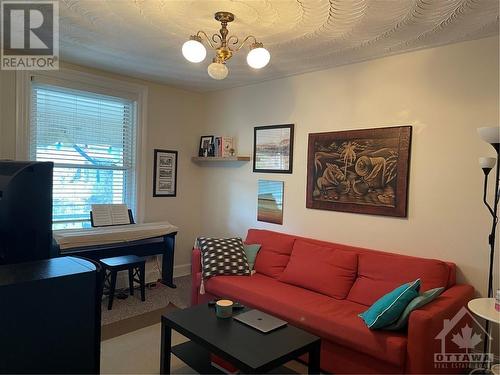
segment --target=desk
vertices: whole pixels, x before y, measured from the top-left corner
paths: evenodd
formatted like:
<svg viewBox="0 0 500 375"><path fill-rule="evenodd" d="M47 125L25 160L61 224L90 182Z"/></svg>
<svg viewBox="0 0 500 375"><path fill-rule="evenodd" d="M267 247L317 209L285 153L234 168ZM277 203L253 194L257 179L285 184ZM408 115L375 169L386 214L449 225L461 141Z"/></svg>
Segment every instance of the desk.
<svg viewBox="0 0 500 375"><path fill-rule="evenodd" d="M172 288L177 287L173 282L173 275L175 240L178 228L167 222L159 223L135 224L95 228L59 230L53 232L56 248L55 252L60 256L75 255L95 260L124 255L132 255L143 256L162 255L162 283Z"/></svg>

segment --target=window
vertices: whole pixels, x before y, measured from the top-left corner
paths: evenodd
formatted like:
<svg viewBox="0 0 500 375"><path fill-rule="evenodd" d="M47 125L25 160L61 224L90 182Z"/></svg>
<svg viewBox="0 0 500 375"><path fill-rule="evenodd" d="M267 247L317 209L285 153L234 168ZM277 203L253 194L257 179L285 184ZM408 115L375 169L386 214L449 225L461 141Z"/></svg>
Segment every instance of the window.
<svg viewBox="0 0 500 375"><path fill-rule="evenodd" d="M33 82L31 93L31 107L29 143L30 159L40 161L54 161L53 198L53 215L54 229L90 227L89 212L92 204L105 203L125 203L131 208L135 208L135 161L136 125L136 102L132 100L89 92Z"/></svg>

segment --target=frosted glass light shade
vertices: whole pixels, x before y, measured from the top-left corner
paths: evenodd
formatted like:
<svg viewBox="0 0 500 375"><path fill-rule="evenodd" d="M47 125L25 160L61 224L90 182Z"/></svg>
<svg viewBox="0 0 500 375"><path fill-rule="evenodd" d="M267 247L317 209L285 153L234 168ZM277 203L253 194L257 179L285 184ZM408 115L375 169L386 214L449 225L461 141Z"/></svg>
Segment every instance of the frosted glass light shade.
<svg viewBox="0 0 500 375"><path fill-rule="evenodd" d="M193 63L198 63L204 60L206 56L206 49L201 42L197 40L191 39L183 44L182 49L182 53L185 58L189 61Z"/></svg>
<svg viewBox="0 0 500 375"><path fill-rule="evenodd" d="M479 163L481 168L486 168L491 169L495 166L496 162L496 158L492 157L480 157L479 159Z"/></svg>
<svg viewBox="0 0 500 375"><path fill-rule="evenodd" d="M214 62L209 65L207 70L210 77L217 80L222 80L226 78L228 74L228 69L225 64L216 62Z"/></svg>
<svg viewBox="0 0 500 375"><path fill-rule="evenodd" d="M270 54L266 49L262 47L257 47L259 48L254 48L250 50L247 56L247 62L249 66L255 69L260 69L264 67L269 63L270 59Z"/></svg>
<svg viewBox="0 0 500 375"><path fill-rule="evenodd" d="M477 129L480 138L484 141L491 144L496 144L500 143L500 127L496 126L494 127L481 127Z"/></svg>

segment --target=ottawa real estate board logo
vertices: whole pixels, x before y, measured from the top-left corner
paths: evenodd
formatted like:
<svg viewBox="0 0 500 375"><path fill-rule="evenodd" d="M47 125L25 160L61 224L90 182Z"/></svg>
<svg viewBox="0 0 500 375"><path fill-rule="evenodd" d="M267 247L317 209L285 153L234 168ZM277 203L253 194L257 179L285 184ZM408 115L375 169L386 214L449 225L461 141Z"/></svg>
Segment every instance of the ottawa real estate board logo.
<svg viewBox="0 0 500 375"><path fill-rule="evenodd" d="M7 70L57 70L59 66L59 16L58 1L13 1L1 0L1 44L0 69Z"/></svg>
<svg viewBox="0 0 500 375"><path fill-rule="evenodd" d="M461 370L464 372L471 373L488 368L488 364L492 362L495 354L480 350L486 340L489 345L492 339L491 336L474 317L467 308L463 307L450 319L443 320L443 328L437 335L435 339L440 341L440 350L434 354L434 367L441 369L450 369Z"/></svg>

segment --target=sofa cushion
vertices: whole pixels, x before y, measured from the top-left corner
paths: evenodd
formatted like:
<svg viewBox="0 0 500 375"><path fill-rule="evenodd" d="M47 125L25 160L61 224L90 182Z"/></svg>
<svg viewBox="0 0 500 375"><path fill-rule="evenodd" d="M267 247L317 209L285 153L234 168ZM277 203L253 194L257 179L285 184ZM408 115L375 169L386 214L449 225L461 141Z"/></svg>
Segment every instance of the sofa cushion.
<svg viewBox="0 0 500 375"><path fill-rule="evenodd" d="M261 247L255 260L254 269L257 273L259 273L276 278L280 276L288 263L295 239L294 237L284 234L265 230L249 229L245 243L250 244L260 244Z"/></svg>
<svg viewBox="0 0 500 375"><path fill-rule="evenodd" d="M346 300L337 300L321 294L281 282L273 278L258 273L250 277L232 276L216 276L207 281L205 287L208 292L217 296L237 300L248 306L254 307L279 317L297 326L316 334L324 339L400 367L404 364L406 353L407 338L404 333L392 331L370 331L357 315L366 309L365 306Z"/></svg>
<svg viewBox="0 0 500 375"><path fill-rule="evenodd" d="M344 299L348 294L353 284L356 277L357 267L357 253L349 252L338 250L334 250L332 247L322 246L299 239L295 241L290 259L286 268L279 278L280 281L307 289L339 299Z"/></svg>
<svg viewBox="0 0 500 375"><path fill-rule="evenodd" d="M397 330L405 328L408 323L409 317L411 312L429 303L438 297L444 290L444 288L435 288L427 291L421 294L415 298L409 303L401 314L397 321L389 326L384 327L384 329L391 330Z"/></svg>
<svg viewBox="0 0 500 375"><path fill-rule="evenodd" d="M220 238L198 237L197 242L202 254L202 272L205 279L217 275L250 275L250 270L244 248L241 238Z"/></svg>
<svg viewBox="0 0 500 375"><path fill-rule="evenodd" d="M247 257L248 262L250 270L252 271L254 269L254 265L256 257L262 245L258 244L246 244L245 242L244 246L244 250Z"/></svg>
<svg viewBox="0 0 500 375"><path fill-rule="evenodd" d="M394 255L372 252L358 253L358 275L356 280L348 295L347 299L351 301L369 306L384 295L404 283L410 282L416 279L421 279L421 292L438 287L446 287L448 283L450 268L446 263L438 260Z"/></svg>
<svg viewBox="0 0 500 375"><path fill-rule="evenodd" d="M410 302L417 297L420 286L420 280L418 279L411 283L406 283L383 296L378 300L368 309L359 315L370 329L379 329L389 325L395 322L403 312Z"/></svg>

